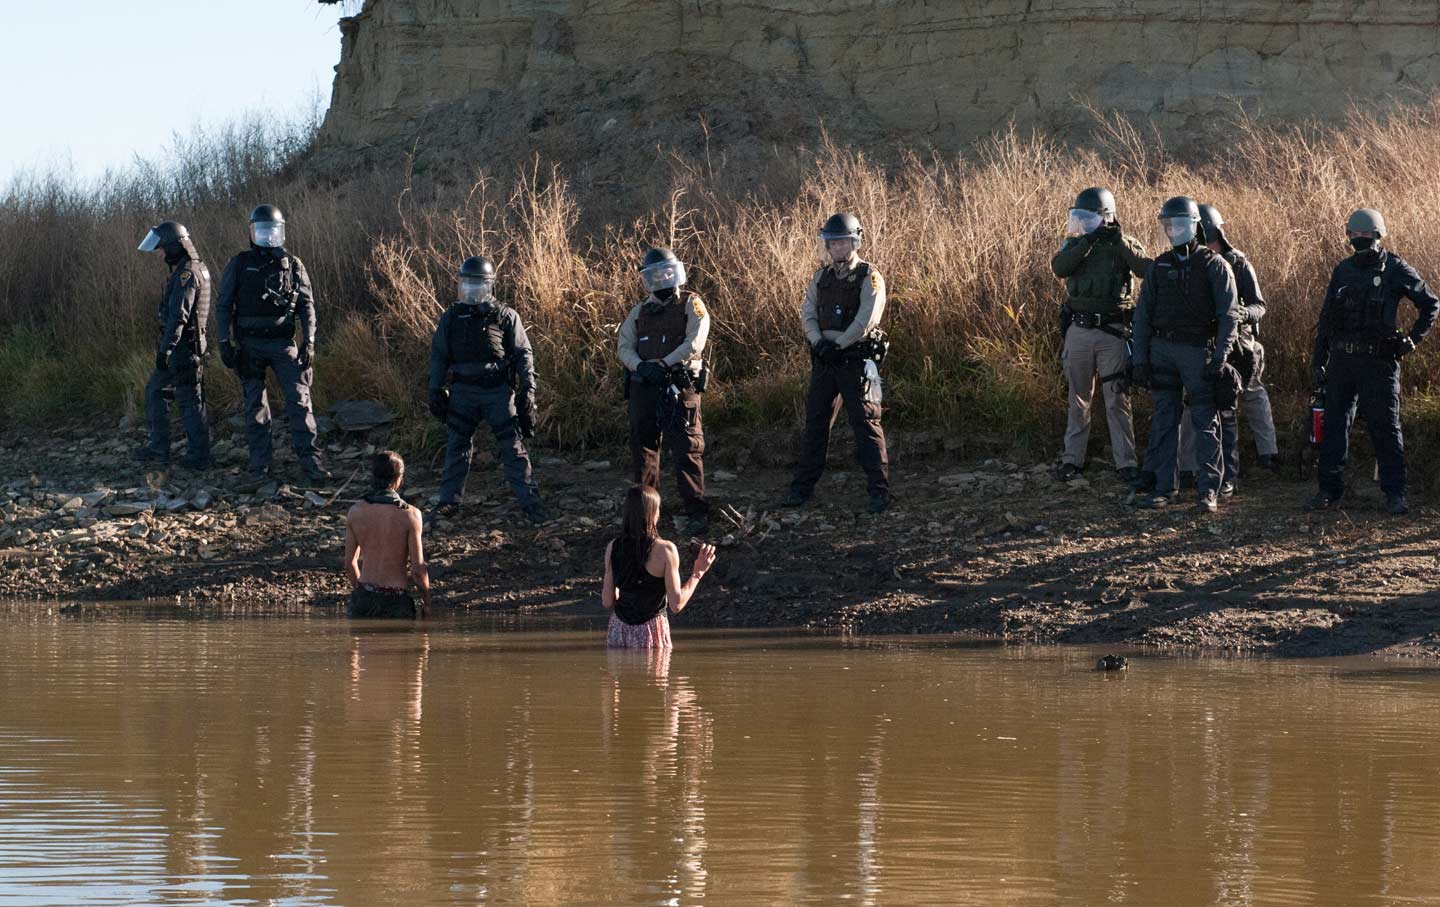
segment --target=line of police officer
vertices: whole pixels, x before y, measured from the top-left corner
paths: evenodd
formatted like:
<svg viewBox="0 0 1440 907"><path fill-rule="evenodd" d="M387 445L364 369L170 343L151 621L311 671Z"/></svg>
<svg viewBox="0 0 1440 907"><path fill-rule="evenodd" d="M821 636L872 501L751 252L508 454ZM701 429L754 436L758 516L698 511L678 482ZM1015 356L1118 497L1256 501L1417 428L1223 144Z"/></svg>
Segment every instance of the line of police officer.
<svg viewBox="0 0 1440 907"><path fill-rule="evenodd" d="M1252 263L1226 237L1221 212L1182 196L1166 200L1157 217L1169 248L1151 261L1138 241L1121 231L1112 194L1099 187L1082 190L1070 212L1066 239L1052 261L1053 273L1066 281L1067 299L1061 310L1065 368L1070 387L1069 424L1057 477L1068 482L1083 470L1095 384L1104 386L1114 462L1121 476L1135 486L1140 507L1163 507L1177 500L1182 445L1195 469L1199 510L1215 512L1219 498L1234 492L1239 472L1237 407L1243 407L1254 432L1261 466L1278 468L1278 450L1269 400L1262 383L1265 350L1259 341L1259 324L1267 310ZM1305 506L1328 510L1341 501L1349 432L1358 402L1374 443L1389 513L1409 512L1400 419L1399 360L1415 349L1435 323L1440 301L1406 261L1381 247L1386 228L1378 210L1360 208L1347 221L1346 235L1355 252L1335 267L1320 313L1312 356L1312 380L1326 401L1317 493ZM1155 405L1143 470L1137 466L1128 394L1130 385L1151 389ZM1408 332L1399 331L1398 302L1404 297L1414 304L1419 314ZM1132 277L1144 277L1138 299L1132 303Z"/></svg>

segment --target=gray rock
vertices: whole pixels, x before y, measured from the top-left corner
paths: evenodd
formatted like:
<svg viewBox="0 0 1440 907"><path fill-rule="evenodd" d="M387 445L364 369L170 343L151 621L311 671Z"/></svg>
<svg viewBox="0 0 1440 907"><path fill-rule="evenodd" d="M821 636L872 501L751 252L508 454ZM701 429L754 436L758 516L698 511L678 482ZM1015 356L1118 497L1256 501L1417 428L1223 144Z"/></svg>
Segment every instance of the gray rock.
<svg viewBox="0 0 1440 907"><path fill-rule="evenodd" d="M208 489L200 489L190 500L190 505L197 510L204 510L210 507L213 502L213 497L211 493Z"/></svg>
<svg viewBox="0 0 1440 907"><path fill-rule="evenodd" d="M105 514L111 517L117 517L134 516L147 511L153 510L153 504L149 502L123 502L110 505L104 509Z"/></svg>
<svg viewBox="0 0 1440 907"><path fill-rule="evenodd" d="M145 539L150 533L149 525L142 521L137 521L127 528L126 537L133 539Z"/></svg>
<svg viewBox="0 0 1440 907"><path fill-rule="evenodd" d="M314 491L306 491L304 496L307 507L316 509L326 507L329 503L329 498Z"/></svg>
<svg viewBox="0 0 1440 907"><path fill-rule="evenodd" d="M85 505L82 498L78 496L72 496L64 499L58 509L72 512L78 510Z"/></svg>
<svg viewBox="0 0 1440 907"><path fill-rule="evenodd" d="M611 468L611 462L608 460L595 460L593 461L587 461L581 464L582 469L588 471L599 471Z"/></svg>
<svg viewBox="0 0 1440 907"><path fill-rule="evenodd" d="M92 508L96 508L114 499L114 491L107 489L98 489L96 490L79 496L86 507Z"/></svg>
<svg viewBox="0 0 1440 907"><path fill-rule="evenodd" d="M397 416L380 402L368 400L343 400L333 404L329 411L337 428L346 432L362 432L393 423Z"/></svg>

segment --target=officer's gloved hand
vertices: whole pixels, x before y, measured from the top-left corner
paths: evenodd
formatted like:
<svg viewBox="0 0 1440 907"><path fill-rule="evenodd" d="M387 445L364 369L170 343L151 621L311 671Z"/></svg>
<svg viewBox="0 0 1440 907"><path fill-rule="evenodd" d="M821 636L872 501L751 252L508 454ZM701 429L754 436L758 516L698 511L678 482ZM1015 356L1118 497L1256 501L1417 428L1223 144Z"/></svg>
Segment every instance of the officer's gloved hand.
<svg viewBox="0 0 1440 907"><path fill-rule="evenodd" d="M304 343L299 346L297 353L297 361L301 369L309 369L312 362L312 348L310 343Z"/></svg>
<svg viewBox="0 0 1440 907"><path fill-rule="evenodd" d="M1091 235L1094 239L1108 239L1116 237L1120 234L1120 226L1115 222L1106 224L1102 224L1093 231Z"/></svg>
<svg viewBox="0 0 1440 907"><path fill-rule="evenodd" d="M1321 365L1312 365L1311 374L1312 388L1317 389L1322 388L1326 382L1326 368Z"/></svg>
<svg viewBox="0 0 1440 907"><path fill-rule="evenodd" d="M155 369L159 371L166 371L169 366L169 356L163 351L157 351L154 362Z"/></svg>
<svg viewBox="0 0 1440 907"><path fill-rule="evenodd" d="M663 387L669 383L669 370L663 363L655 361L646 361L640 363L636 370L636 374L646 383L658 387Z"/></svg>
<svg viewBox="0 0 1440 907"><path fill-rule="evenodd" d="M1204 370L1203 375L1206 380L1213 383L1220 379L1224 366L1224 360L1212 360L1207 361Z"/></svg>
<svg viewBox="0 0 1440 907"><path fill-rule="evenodd" d="M442 421L447 420L449 393L447 388L434 388L429 391L429 410L433 416Z"/></svg>
<svg viewBox="0 0 1440 907"><path fill-rule="evenodd" d="M1402 359L1416 350L1416 342L1409 336L1402 336L1396 340L1394 348L1394 355L1397 360Z"/></svg>
<svg viewBox="0 0 1440 907"><path fill-rule="evenodd" d="M1138 388L1151 388L1153 381L1153 367L1148 363L1137 363L1133 365L1129 382L1131 386Z"/></svg>
<svg viewBox="0 0 1440 907"><path fill-rule="evenodd" d="M821 339L813 348L815 358L825 365L832 365L839 359L840 347L833 340L827 339Z"/></svg>
<svg viewBox="0 0 1440 907"><path fill-rule="evenodd" d="M235 346L232 342L227 340L220 343L220 349L221 359L224 366L231 369L237 369L239 361L238 352Z"/></svg>
<svg viewBox="0 0 1440 907"><path fill-rule="evenodd" d="M535 406L533 398L521 398L517 403L517 414L516 421L522 437L526 439L531 439L535 437Z"/></svg>

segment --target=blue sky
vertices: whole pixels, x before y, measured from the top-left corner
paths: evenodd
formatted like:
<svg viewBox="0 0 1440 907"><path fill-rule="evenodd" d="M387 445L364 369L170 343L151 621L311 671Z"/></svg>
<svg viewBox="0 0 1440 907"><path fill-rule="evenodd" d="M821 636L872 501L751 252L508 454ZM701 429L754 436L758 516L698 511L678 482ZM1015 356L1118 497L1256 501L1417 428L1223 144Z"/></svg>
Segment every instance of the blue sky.
<svg viewBox="0 0 1440 907"><path fill-rule="evenodd" d="M0 84L5 100L5 127L0 129L0 184L21 170L47 170L71 168L81 177L97 176L108 167L127 165L137 155L155 157L177 132L189 134L197 120L214 127L254 111L271 111L290 119L317 102L322 110L329 105L333 68L340 56L339 6L323 6L313 0L180 0L164 3L135 0L19 0L5 4L0 40Z"/></svg>

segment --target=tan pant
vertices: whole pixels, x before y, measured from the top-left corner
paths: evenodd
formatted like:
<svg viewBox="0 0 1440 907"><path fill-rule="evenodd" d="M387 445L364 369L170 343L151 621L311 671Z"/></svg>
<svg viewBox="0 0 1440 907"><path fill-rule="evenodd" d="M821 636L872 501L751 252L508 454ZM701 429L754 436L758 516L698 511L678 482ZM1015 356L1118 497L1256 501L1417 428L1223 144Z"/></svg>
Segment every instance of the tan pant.
<svg viewBox="0 0 1440 907"><path fill-rule="evenodd" d="M1064 370L1069 384L1069 411L1063 462L1082 468L1085 462L1091 423L1091 410L1096 385L1100 379L1121 371L1127 364L1126 341L1102 330L1072 325L1066 333L1063 355ZM1103 394L1115 467L1121 469L1137 465L1131 405L1128 394L1119 392L1115 381L1103 383Z"/></svg>

